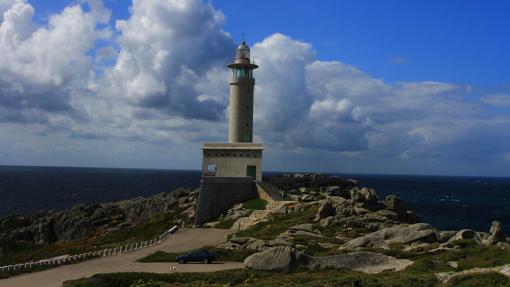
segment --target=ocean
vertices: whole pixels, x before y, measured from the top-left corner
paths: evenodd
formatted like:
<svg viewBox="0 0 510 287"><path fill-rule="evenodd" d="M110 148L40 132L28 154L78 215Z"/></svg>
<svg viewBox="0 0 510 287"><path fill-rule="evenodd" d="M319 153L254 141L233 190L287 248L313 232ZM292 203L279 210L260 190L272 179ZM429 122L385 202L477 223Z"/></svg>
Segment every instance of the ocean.
<svg viewBox="0 0 510 287"><path fill-rule="evenodd" d="M16 213L28 213L51 209L58 210L65 209L77 204L90 204L120 200L140 196L149 196L162 192L167 192L179 187L198 187L200 183L200 171L91 168L45 167L19 167L5 166L0 168L0 216ZM504 230L510 234L510 178L432 176L392 175L339 174L338 175L359 180L359 185L374 188L381 199L390 194L395 194L405 201L409 209L413 210L423 217L425 221L443 230L452 230L468 228L487 232L493 219L502 221Z"/></svg>

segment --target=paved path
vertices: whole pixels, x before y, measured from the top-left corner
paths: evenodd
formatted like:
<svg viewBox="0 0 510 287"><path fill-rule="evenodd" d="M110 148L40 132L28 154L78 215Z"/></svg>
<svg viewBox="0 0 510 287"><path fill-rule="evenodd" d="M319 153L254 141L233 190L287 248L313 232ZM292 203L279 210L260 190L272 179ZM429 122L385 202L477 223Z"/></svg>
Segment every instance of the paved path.
<svg viewBox="0 0 510 287"><path fill-rule="evenodd" d="M202 247L208 245L216 245L224 241L229 232L228 230L218 229L182 229L171 235L163 242L156 246L124 254L94 259L86 261L76 264L66 265L43 271L31 273L14 277L8 279L0 280L0 287L60 287L64 281L88 277L98 273L125 272L143 272L168 273L169 269L170 263L139 263L135 261L158 250L170 252L179 252ZM224 262L226 263L206 264L174 264L176 267L176 272L210 272L222 270L243 268L243 264L239 262Z"/></svg>

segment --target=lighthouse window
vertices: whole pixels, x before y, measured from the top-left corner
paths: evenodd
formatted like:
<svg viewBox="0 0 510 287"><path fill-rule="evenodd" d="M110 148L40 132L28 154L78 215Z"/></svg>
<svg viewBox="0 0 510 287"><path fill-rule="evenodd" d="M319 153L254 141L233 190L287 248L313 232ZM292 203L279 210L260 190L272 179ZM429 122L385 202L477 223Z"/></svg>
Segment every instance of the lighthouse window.
<svg viewBox="0 0 510 287"><path fill-rule="evenodd" d="M233 77L238 78L252 78L252 70L248 68L235 68L231 71L233 71Z"/></svg>
<svg viewBox="0 0 510 287"><path fill-rule="evenodd" d="M208 164L207 169L207 173L211 175L216 175L217 168L216 164Z"/></svg>

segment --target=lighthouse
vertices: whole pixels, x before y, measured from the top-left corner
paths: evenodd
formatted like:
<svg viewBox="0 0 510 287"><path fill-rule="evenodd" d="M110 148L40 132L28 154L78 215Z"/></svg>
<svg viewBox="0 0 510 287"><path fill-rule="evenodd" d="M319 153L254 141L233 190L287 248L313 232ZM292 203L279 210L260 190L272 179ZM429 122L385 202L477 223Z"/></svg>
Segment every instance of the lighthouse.
<svg viewBox="0 0 510 287"><path fill-rule="evenodd" d="M231 72L228 82L230 87L229 108L229 123L228 142L222 143L204 143L201 148L203 153L201 186L195 218L195 224L200 225L215 218L235 204L259 197L260 186L262 179L262 160L263 144L253 142L253 133L255 126L253 119L254 97L255 82L254 71L258 66L254 64L250 58L250 48L244 41L236 48L234 62L227 65Z"/></svg>
<svg viewBox="0 0 510 287"><path fill-rule="evenodd" d="M229 106L229 131L227 143L204 143L202 147L203 155L202 176L203 180L219 180L219 178L233 178L232 180L238 181L242 178L254 181L262 181L262 154L263 148L261 143L253 143L253 137L254 125L253 116L255 83L254 72L258 67L250 58L250 49L244 40L236 49L233 63L226 65L231 71L229 82L230 89Z"/></svg>
<svg viewBox="0 0 510 287"><path fill-rule="evenodd" d="M250 61L250 49L243 40L236 51L236 57L234 63L228 65L232 72L230 80L229 133L229 143L251 143L253 140L253 117L254 95L254 89L255 81L252 71L259 67Z"/></svg>

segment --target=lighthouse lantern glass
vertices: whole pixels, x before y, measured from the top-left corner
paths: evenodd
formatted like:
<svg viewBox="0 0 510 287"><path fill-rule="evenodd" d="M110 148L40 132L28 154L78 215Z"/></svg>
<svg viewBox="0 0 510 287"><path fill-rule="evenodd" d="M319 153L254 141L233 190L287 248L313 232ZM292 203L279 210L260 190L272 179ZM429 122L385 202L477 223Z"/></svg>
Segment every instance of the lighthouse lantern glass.
<svg viewBox="0 0 510 287"><path fill-rule="evenodd" d="M252 78L253 74L251 69L247 68L235 68L231 70L233 71L233 77L236 78Z"/></svg>

